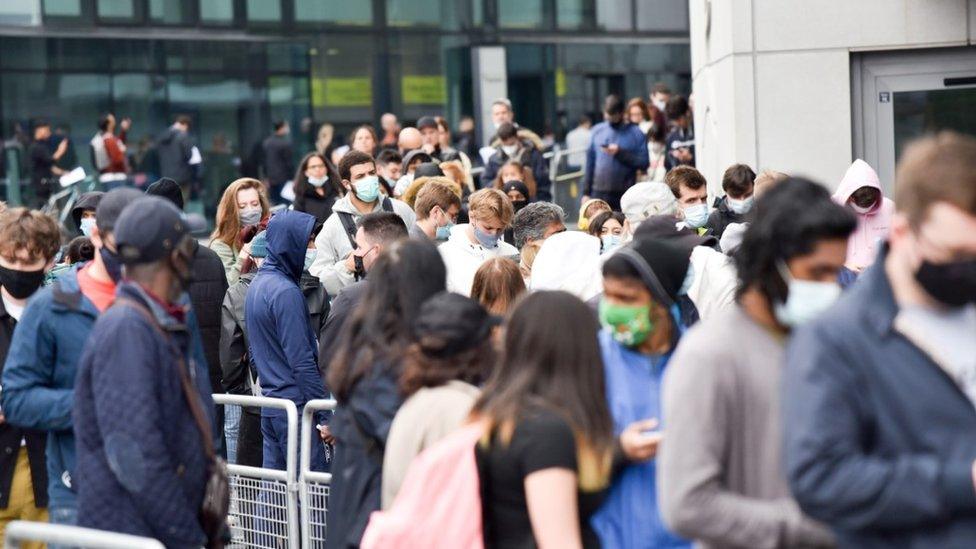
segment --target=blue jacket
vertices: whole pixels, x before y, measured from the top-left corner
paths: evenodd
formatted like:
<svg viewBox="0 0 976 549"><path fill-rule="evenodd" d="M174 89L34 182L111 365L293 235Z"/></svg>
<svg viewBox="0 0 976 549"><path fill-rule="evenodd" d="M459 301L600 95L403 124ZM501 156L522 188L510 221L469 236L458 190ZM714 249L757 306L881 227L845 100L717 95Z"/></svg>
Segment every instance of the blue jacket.
<svg viewBox="0 0 976 549"><path fill-rule="evenodd" d="M976 491L973 486L972 465L976 457L976 409L956 383L928 354L910 341L897 326L898 307L884 268L887 249L830 310L796 332L788 347L784 375L783 416L786 469L792 492L804 511L834 528L841 546L865 548L972 547L976 544Z"/></svg>
<svg viewBox="0 0 976 549"><path fill-rule="evenodd" d="M583 188L583 195L590 195L593 191L623 193L635 183L637 172L649 168L649 159L646 136L642 133L637 125L625 123L616 128L604 121L593 127L591 134L591 142L587 151ZM619 149L616 155L610 155L600 148L610 144L617 144Z"/></svg>
<svg viewBox="0 0 976 549"><path fill-rule="evenodd" d="M657 548L690 547L690 544L670 533L663 524L656 499L656 464L653 460L645 463L627 465L615 478L603 505L592 518L592 524L604 548ZM599 337L605 370L607 398L614 423L614 431L617 436L630 424L636 421L655 418L661 421L661 387L663 376L670 354L652 358L632 350L615 341L608 330L601 330Z"/></svg>
<svg viewBox="0 0 976 549"><path fill-rule="evenodd" d="M317 343L311 326L305 298L299 286L307 247L315 222L314 216L294 211L283 211L273 216L267 227L267 241L268 255L248 289L245 302L245 318L248 343L264 396L288 399L301 408L309 400L328 397L317 364ZM265 408L263 415L280 415L284 411Z"/></svg>
<svg viewBox="0 0 976 549"><path fill-rule="evenodd" d="M78 266L65 273L51 285L40 290L30 301L15 331L2 376L2 407L7 421L19 427L48 431L47 448L48 494L50 508L74 507L76 498L72 480L75 463L75 441L72 418L76 372L84 346L99 313L94 304L81 293L77 278Z"/></svg>
<svg viewBox="0 0 976 549"><path fill-rule="evenodd" d="M130 306L113 306L97 320L79 365L74 412L77 452L79 526L157 538L168 547L199 547L206 539L197 517L205 491L208 464L201 433L187 403L174 355L174 348L181 352L208 420L213 424L215 416L209 377L200 337L191 316L186 324L179 323L136 284L127 282L120 285L116 296L140 303L154 316L166 337Z"/></svg>

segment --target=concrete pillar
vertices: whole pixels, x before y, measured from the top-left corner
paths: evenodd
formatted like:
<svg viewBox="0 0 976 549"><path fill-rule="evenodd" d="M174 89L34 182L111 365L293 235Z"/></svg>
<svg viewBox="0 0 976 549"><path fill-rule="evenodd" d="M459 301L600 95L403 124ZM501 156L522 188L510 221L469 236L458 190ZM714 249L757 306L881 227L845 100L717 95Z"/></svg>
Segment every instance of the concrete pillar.
<svg viewBox="0 0 976 549"><path fill-rule="evenodd" d="M472 73L474 96L474 109L476 126L479 130L482 145L488 145L491 138L495 132L491 117L491 104L496 98L507 97L507 76L505 50L504 46L484 46L471 48L472 64Z"/></svg>

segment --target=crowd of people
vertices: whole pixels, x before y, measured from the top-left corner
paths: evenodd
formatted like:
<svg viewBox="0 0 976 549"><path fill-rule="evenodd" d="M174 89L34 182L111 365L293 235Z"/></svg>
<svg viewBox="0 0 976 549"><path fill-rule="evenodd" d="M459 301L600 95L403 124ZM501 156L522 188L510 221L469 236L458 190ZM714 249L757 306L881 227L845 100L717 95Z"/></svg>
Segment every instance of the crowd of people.
<svg viewBox="0 0 976 549"><path fill-rule="evenodd" d="M311 399L335 398L335 413L317 412L309 459L313 470L332 473L325 546L654 547L968 547L976 533L976 139L950 132L912 142L900 157L896 182L881 182L869 164L857 159L835 185L735 163L723 173L721 197L710 197L706 178L696 168L690 101L656 86L648 101L607 97L601 122L589 127L586 152L576 159L584 171L578 224L569 231L564 209L550 201L553 186L538 136L517 124L509 101L500 98L491 106L496 131L479 177L471 173L478 160L446 135L444 119L425 116L401 130L395 117L356 130L348 150L308 152L293 169L286 122L264 144L267 161L279 164L262 179L243 177L228 183L215 207L214 231L203 243L193 236L183 209L188 187L180 177L83 195L71 214L80 236L63 245L62 227L37 209L9 208L0 215L1 424L0 524L13 519L43 520L153 537L170 547L217 547L229 533L220 507L221 461L278 470L286 467L289 423L283 410L214 405L213 392L291 400L300 412ZM105 115L100 153L109 171L120 166L114 116ZM189 168L194 154L182 117L170 128L172 149ZM238 509L257 533L275 511L259 502Z"/></svg>

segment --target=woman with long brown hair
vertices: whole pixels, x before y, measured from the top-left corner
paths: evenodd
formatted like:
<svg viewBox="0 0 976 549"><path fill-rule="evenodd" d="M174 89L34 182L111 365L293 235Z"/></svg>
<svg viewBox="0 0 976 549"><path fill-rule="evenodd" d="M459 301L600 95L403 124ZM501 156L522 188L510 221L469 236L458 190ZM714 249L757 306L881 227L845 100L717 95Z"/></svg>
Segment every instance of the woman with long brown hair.
<svg viewBox="0 0 976 549"><path fill-rule="evenodd" d="M337 170L325 156L317 152L311 152L304 157L299 165L294 178L294 187L295 199L293 205L294 210L307 213L314 216L319 223L323 222L331 215L334 202L346 194Z"/></svg>
<svg viewBox="0 0 976 549"><path fill-rule="evenodd" d="M249 256L241 239L241 229L246 226L258 224L267 219L270 213L270 207L265 188L260 181L250 178L240 178L231 183L224 192L218 206L215 229L211 236L210 248L219 256L224 266L229 286L238 282L242 262Z"/></svg>

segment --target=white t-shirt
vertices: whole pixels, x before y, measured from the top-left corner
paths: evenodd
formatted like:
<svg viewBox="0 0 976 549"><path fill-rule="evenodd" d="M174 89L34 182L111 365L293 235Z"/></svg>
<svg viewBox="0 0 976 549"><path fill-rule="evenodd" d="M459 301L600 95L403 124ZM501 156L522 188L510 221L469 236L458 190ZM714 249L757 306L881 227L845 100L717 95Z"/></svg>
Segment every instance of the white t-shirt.
<svg viewBox="0 0 976 549"><path fill-rule="evenodd" d="M976 303L960 307L947 309L936 309L919 306L906 306L901 309L898 320L899 324L910 330L912 339L938 362L957 383L970 400L976 405Z"/></svg>
<svg viewBox="0 0 976 549"><path fill-rule="evenodd" d="M0 297L2 297L3 304L9 315L19 322L21 318L26 306L17 304L11 301L4 292L0 292Z"/></svg>

